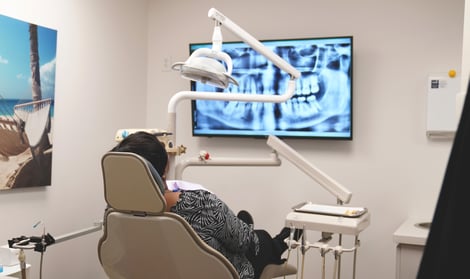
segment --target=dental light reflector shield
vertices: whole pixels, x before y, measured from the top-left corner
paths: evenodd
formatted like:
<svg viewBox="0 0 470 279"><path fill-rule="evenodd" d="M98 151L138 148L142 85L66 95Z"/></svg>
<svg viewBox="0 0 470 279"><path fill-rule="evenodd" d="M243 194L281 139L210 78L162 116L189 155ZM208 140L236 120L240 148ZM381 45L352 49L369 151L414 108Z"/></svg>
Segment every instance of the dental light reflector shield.
<svg viewBox="0 0 470 279"><path fill-rule="evenodd" d="M205 48L197 49L185 62L178 62L172 65L172 70L179 70L182 77L191 80L197 81L221 88L227 88L231 82L232 83L238 86L237 81L231 76L232 70L232 61L229 55L223 52L218 51ZM226 67L220 62L221 60L225 63Z"/></svg>
<svg viewBox="0 0 470 279"><path fill-rule="evenodd" d="M215 87L226 88L232 83L238 87L238 82L231 76L233 67L231 57L226 53L222 51L222 33L220 27L220 23L216 21L212 38L212 49L204 48L196 50L185 62L178 62L172 65L172 70L179 70L183 78L204 83Z"/></svg>
<svg viewBox="0 0 470 279"><path fill-rule="evenodd" d="M267 144L277 152L283 156L287 159L297 167L320 184L324 188L332 194L339 200L344 203L349 203L352 196L352 193L347 189L309 162L302 156L292 148L281 140L275 136L271 135L267 139Z"/></svg>

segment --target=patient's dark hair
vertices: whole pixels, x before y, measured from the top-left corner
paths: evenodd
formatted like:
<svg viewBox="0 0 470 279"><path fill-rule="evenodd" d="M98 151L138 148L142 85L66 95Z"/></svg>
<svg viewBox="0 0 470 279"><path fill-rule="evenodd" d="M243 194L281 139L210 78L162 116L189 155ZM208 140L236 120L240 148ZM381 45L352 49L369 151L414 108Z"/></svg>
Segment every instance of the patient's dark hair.
<svg viewBox="0 0 470 279"><path fill-rule="evenodd" d="M128 136L110 151L125 152L131 152L139 155L143 157L151 163L160 176L164 175L166 166L168 161L168 156L164 146L155 136L149 133L145 132L138 132Z"/></svg>

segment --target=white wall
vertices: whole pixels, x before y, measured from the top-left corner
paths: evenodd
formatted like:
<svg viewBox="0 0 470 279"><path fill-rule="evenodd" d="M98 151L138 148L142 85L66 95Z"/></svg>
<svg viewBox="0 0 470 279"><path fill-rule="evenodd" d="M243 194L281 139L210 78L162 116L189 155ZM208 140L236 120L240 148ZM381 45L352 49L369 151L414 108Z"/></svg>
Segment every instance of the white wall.
<svg viewBox="0 0 470 279"><path fill-rule="evenodd" d="M142 109L145 105L147 52L146 45L147 24L146 17L146 1L106 0L65 1L55 0L22 0L18 1L0 0L0 10L1 14L58 30L57 66L52 186L43 188L2 191L0 195L0 243L6 243L7 239L22 235L40 235L41 230L31 228L39 219L45 223L47 231L56 237L84 228L92 226L94 221L101 220L105 204L103 197L100 163L101 155L114 145L114 133L122 126L145 126L145 113ZM96 246L100 233L96 233L50 247L45 252L43 278L105 278L98 262ZM26 260L32 264L32 278L38 278L40 253L28 251Z"/></svg>
<svg viewBox="0 0 470 279"><path fill-rule="evenodd" d="M361 236L358 264L358 278L394 278L395 252L392 234L402 221L411 215L430 216L433 212L451 145L451 141L429 141L425 135L425 83L428 74L460 68L461 60L464 1L460 0L334 1L293 1L154 0L150 1L102 0L16 0L0 0L0 13L58 30L58 46L53 173L51 187L0 192L0 239L37 233L30 227L38 220L43 220L52 235L57 236L89 226L101 216L104 205L99 161L102 154L113 145L114 132L121 127L146 127L167 128L167 102L175 92L188 89L190 85L164 66L166 60L181 61L187 58L189 42L210 41L213 24L207 17L208 8L214 6L259 39L290 38L339 35L354 35L354 140L350 141L288 140L290 144L318 166L354 192L351 205L367 206L372 214L372 224ZM333 198L285 161L280 168L230 168L188 169L184 178L204 184L218 193L234 210L247 209L253 213L256 225L275 233L283 226L283 220L292 205L307 200L322 203L334 203ZM91 235L48 248L45 255L44 278L104 278L96 257L96 243L100 233ZM191 138L188 101L178 105L178 143L188 146L188 156L194 156L201 149L208 149L213 156L267 156L270 151L263 140ZM307 277L319 276L317 252L311 250L308 259ZM39 254L27 252L28 261L33 264L33 278L37 278ZM343 277L347 278L350 268L345 256ZM224 37L228 40L237 39L225 32Z"/></svg>
<svg viewBox="0 0 470 279"><path fill-rule="evenodd" d="M465 0L465 13L463 35L462 58L462 76L466 78L461 78L461 89L460 87L461 92L466 92L466 88L468 85L470 70L470 54L469 50L470 44L470 15L470 2L467 0Z"/></svg>
<svg viewBox="0 0 470 279"><path fill-rule="evenodd" d="M464 1L427 0L369 1L307 1L218 1L214 0L186 1L161 1L151 1L149 19L149 83L148 122L150 127L166 127L166 106L169 99L175 92L189 89L189 82L175 77L175 72L167 72L164 66L166 60L183 61L188 57L188 43L211 41L213 23L207 16L208 8L214 7L259 39L292 38L319 36L354 35L354 141L292 140L286 141L319 167L354 192L351 204L368 207L372 215L372 225L361 234L362 243L358 256L358 278L395 278L395 246L391 235L408 216L423 216L431 218L447 162L451 141L431 141L425 136L426 110L426 83L428 74L456 69L459 73L461 64ZM286 161L280 168L189 168L183 178L202 183L219 194L234 210L247 209L253 213L256 226L266 228L272 233L278 232L291 206L306 200L322 203L335 203L334 199ZM192 138L190 130L190 106L187 100L178 106L178 143L188 147L187 157L196 156L201 149L206 149L214 156L268 156L269 150L263 140L239 139ZM318 252L311 250L308 255L306 277L320 276ZM343 277L347 279L351 270L347 262L351 260L345 256ZM226 41L239 39L224 31ZM310 240L317 240L318 234L311 233Z"/></svg>

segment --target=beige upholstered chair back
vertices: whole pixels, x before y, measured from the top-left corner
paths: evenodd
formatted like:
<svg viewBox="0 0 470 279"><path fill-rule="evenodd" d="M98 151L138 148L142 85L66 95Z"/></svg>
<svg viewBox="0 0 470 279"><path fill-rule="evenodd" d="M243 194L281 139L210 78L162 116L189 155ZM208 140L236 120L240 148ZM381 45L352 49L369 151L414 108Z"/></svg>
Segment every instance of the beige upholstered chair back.
<svg viewBox="0 0 470 279"><path fill-rule="evenodd" d="M108 206L103 222L104 226L104 231L98 245L99 259L104 270L110 279L144 279L148 278L181 279L222 279L239 278L234 266L220 253L203 242L185 220L176 214L165 212L166 203L161 191L163 182L151 165L143 158L133 153L109 152L102 157L102 165L105 199Z"/></svg>

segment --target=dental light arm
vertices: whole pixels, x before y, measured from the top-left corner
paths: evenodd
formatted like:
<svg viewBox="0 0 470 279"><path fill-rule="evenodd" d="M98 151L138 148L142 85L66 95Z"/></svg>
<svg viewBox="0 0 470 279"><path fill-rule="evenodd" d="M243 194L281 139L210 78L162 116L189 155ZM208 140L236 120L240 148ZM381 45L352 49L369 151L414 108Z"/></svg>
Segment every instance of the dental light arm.
<svg viewBox="0 0 470 279"><path fill-rule="evenodd" d="M217 10L213 8L208 11L208 17L216 20L216 28L224 27L228 29L237 36L241 38L243 41L269 60L282 70L286 72L290 75L285 93L277 95L267 95L243 93L198 92L188 91L181 91L172 96L168 104L168 108L169 120L167 129L171 134L171 141L176 144L176 108L178 103L182 100L188 99L195 100L220 100L229 101L252 102L262 102L279 103L284 102L291 98L294 94L296 85L296 80L301 76L300 72L275 53L260 42ZM171 156L169 161L170 167L169 177L174 176L173 172L175 161L174 156ZM219 35L215 35L217 42L218 45ZM212 51L216 52L218 46Z"/></svg>
<svg viewBox="0 0 470 279"><path fill-rule="evenodd" d="M213 37L213 52L217 52L219 49L222 42L222 35L218 35L220 31L221 26L228 29L234 34L239 37L247 44L255 50L291 76L285 93L278 95L269 95L230 93L200 92L196 94L192 91L183 91L176 94L170 99L168 106L168 113L175 113L178 102L183 99L225 100L230 101L259 102L273 102L277 103L286 101L292 97L295 91L296 81L301 75L299 71L278 55L232 21L217 10L213 8L211 8L208 13L208 17L214 19L216 22L216 27Z"/></svg>
<svg viewBox="0 0 470 279"><path fill-rule="evenodd" d="M267 144L281 155L287 159L297 167L320 184L324 188L337 198L337 199L343 203L349 203L352 196L352 193L347 189L309 162L302 156L292 148L281 140L275 136L271 135L268 137Z"/></svg>
<svg viewBox="0 0 470 279"><path fill-rule="evenodd" d="M239 37L246 43L251 46L251 47L271 61L277 66L288 73L294 78L300 78L300 72L287 62L276 54L270 49L266 47L260 42L224 15L214 8L211 8L208 13L208 17L213 19L220 23L224 27L231 31L231 32Z"/></svg>
<svg viewBox="0 0 470 279"><path fill-rule="evenodd" d="M295 90L296 82L295 80L289 80L287 89L285 93L281 95L266 95L243 93L229 93L203 92L185 91L181 91L172 96L169 102L168 107L168 113L176 113L176 107L179 102L184 99L199 100L222 100L229 101L252 102L266 102L277 103L284 102L291 98L294 94ZM173 124L169 124L169 131L174 131L174 129L170 129Z"/></svg>
<svg viewBox="0 0 470 279"><path fill-rule="evenodd" d="M190 166L252 166L280 166L281 162L276 154L271 154L270 158L211 158L208 160L203 160L199 158L193 158L179 162L176 166L175 174L176 180L181 180L185 169Z"/></svg>

